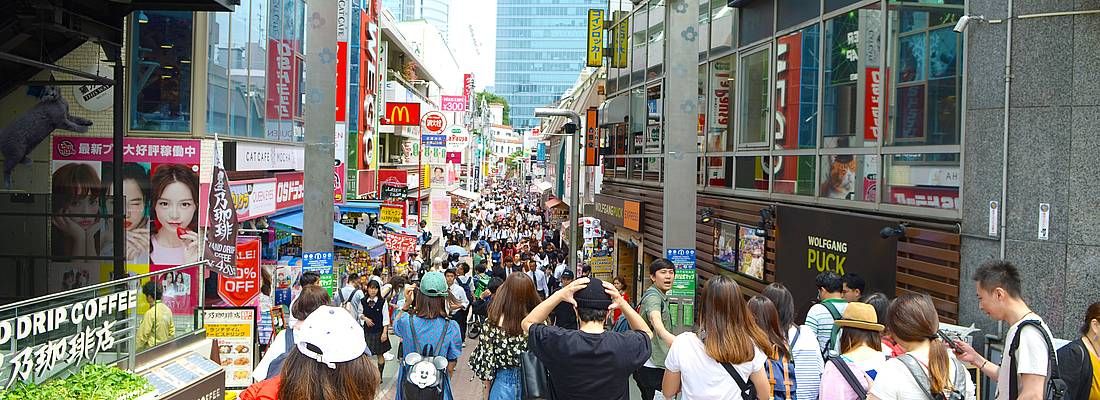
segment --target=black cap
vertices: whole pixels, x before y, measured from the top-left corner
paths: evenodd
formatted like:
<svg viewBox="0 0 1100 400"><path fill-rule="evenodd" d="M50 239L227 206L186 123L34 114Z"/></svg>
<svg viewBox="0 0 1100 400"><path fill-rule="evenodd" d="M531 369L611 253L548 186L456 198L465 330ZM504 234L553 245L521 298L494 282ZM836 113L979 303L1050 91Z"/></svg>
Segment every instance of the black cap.
<svg viewBox="0 0 1100 400"><path fill-rule="evenodd" d="M578 291L573 295L577 303L577 308L600 309L600 310L607 309L612 303L610 296L606 293L601 280L592 277L585 288Z"/></svg>
<svg viewBox="0 0 1100 400"><path fill-rule="evenodd" d="M575 275L573 271L566 269L568 270L564 270L561 274L561 279L574 279Z"/></svg>

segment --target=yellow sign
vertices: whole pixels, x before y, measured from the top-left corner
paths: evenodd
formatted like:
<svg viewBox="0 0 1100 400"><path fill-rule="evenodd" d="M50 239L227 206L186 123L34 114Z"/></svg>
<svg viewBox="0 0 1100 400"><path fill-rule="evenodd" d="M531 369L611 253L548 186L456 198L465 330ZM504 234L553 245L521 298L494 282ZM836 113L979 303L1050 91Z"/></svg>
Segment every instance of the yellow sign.
<svg viewBox="0 0 1100 400"><path fill-rule="evenodd" d="M379 222L383 224L389 223L404 224L404 211L402 206L394 206L384 205L380 207Z"/></svg>
<svg viewBox="0 0 1100 400"><path fill-rule="evenodd" d="M613 53L611 59L611 66L615 68L627 68L629 45L629 36L628 21L624 11L616 11L614 17L615 21L620 22L614 28L612 41L613 43Z"/></svg>
<svg viewBox="0 0 1100 400"><path fill-rule="evenodd" d="M601 9L588 9L588 25L587 66L594 67L602 66L604 47L604 26L605 12Z"/></svg>
<svg viewBox="0 0 1100 400"><path fill-rule="evenodd" d="M247 324L205 324L207 338L228 338L247 337L251 335L252 326Z"/></svg>
<svg viewBox="0 0 1100 400"><path fill-rule="evenodd" d="M595 256L588 259L588 264L591 266L593 275L603 280L612 280L613 261L611 256Z"/></svg>

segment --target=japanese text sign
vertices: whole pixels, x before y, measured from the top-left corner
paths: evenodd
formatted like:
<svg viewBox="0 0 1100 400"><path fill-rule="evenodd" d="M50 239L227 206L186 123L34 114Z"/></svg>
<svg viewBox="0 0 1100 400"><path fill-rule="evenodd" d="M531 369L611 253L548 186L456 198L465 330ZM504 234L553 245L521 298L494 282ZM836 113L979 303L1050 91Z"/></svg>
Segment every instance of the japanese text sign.
<svg viewBox="0 0 1100 400"><path fill-rule="evenodd" d="M283 209L300 205L304 202L304 172L289 172L276 174L276 193L275 200L277 209Z"/></svg>
<svg viewBox="0 0 1100 400"><path fill-rule="evenodd" d="M466 111L467 105L466 96L455 96L443 95L441 98L441 110L451 112L462 112Z"/></svg>
<svg viewBox="0 0 1100 400"><path fill-rule="evenodd" d="M665 256L672 262L675 267L675 274L672 287L668 294L669 296L694 298L696 290L696 254L695 249L668 249Z"/></svg>
<svg viewBox="0 0 1100 400"><path fill-rule="evenodd" d="M405 206L403 205L384 204L380 206L379 222L383 224L388 223L403 224L405 215Z"/></svg>
<svg viewBox="0 0 1100 400"><path fill-rule="evenodd" d="M400 251L406 253L411 253L416 250L417 240L416 236L393 233L386 235L385 243L388 250L395 251Z"/></svg>
<svg viewBox="0 0 1100 400"><path fill-rule="evenodd" d="M586 113L585 140L585 166L598 166L598 151L599 141L598 132L599 132L597 119L598 113L596 108L589 108Z"/></svg>
<svg viewBox="0 0 1100 400"><path fill-rule="evenodd" d="M236 256L237 221L236 208L232 200L232 194L226 173L219 165L215 164L213 168L213 175L208 202L208 215L209 227L206 232L206 266L216 271L221 275L231 277L237 277Z"/></svg>
<svg viewBox="0 0 1100 400"><path fill-rule="evenodd" d="M588 9L587 60L586 65L592 67L597 67L602 66L603 53L604 47L604 27L605 11L601 9Z"/></svg>
<svg viewBox="0 0 1100 400"><path fill-rule="evenodd" d="M236 277L218 276L218 294L225 302L233 306L240 307L250 305L260 292L260 241L258 237L238 238L237 247L237 267L238 273Z"/></svg>

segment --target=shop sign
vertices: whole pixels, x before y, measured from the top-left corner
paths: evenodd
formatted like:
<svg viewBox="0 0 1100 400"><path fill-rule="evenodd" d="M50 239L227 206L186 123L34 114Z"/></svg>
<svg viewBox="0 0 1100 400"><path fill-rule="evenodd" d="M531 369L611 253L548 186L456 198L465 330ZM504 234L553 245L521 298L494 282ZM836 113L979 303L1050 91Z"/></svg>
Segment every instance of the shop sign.
<svg viewBox="0 0 1100 400"><path fill-rule="evenodd" d="M346 175L346 171L343 164L336 160L336 165L334 165L334 202L337 204L341 204L345 203L345 189L347 184Z"/></svg>
<svg viewBox="0 0 1100 400"><path fill-rule="evenodd" d="M302 270L316 272L320 274L319 285L326 290L331 298L336 288L335 276L333 272L334 252L304 252L302 256L303 264Z"/></svg>
<svg viewBox="0 0 1100 400"><path fill-rule="evenodd" d="M417 243L417 237L412 235L408 235L395 233L391 233L386 236L385 241L386 248L392 251L399 251L408 254L416 251Z"/></svg>
<svg viewBox="0 0 1100 400"><path fill-rule="evenodd" d="M596 108L592 107L587 110L586 115L585 148L585 166L598 166L598 148L599 144L598 131L598 113ZM543 152L542 142L539 148L539 161L544 160L545 155Z"/></svg>
<svg viewBox="0 0 1100 400"><path fill-rule="evenodd" d="M450 152L446 152L445 160L446 164L462 164L462 152L452 152L448 151Z"/></svg>
<svg viewBox="0 0 1100 400"><path fill-rule="evenodd" d="M430 111L425 113L422 119L423 129L432 134L442 134L447 124L447 119L443 113L436 111Z"/></svg>
<svg viewBox="0 0 1100 400"><path fill-rule="evenodd" d="M441 110L447 112L462 112L466 111L467 105L465 96L456 96L443 95L441 98Z"/></svg>
<svg viewBox="0 0 1100 400"><path fill-rule="evenodd" d="M224 276L237 276L236 257L237 228L238 222L235 206L232 202L232 195L226 173L216 161L213 170L213 179L209 190L207 222L209 220L209 227L206 231L205 250L206 266Z"/></svg>
<svg viewBox="0 0 1100 400"><path fill-rule="evenodd" d="M604 27L605 11L601 9L588 9L587 58L586 66L593 67L598 67L602 66L604 46Z"/></svg>
<svg viewBox="0 0 1100 400"><path fill-rule="evenodd" d="M465 150L471 142L471 136L463 126L459 125L453 125L447 130L446 145L448 152L460 152Z"/></svg>
<svg viewBox="0 0 1100 400"><path fill-rule="evenodd" d="M240 237L237 242L237 266L238 274L234 277L218 276L218 293L223 300L230 305L237 307L241 307L252 304L260 292L260 240L256 237Z"/></svg>
<svg viewBox="0 0 1100 400"><path fill-rule="evenodd" d="M829 271L841 275L853 272L867 279L868 291L882 291L892 297L896 286L896 261L897 241L893 239L882 239L879 233L883 228L896 225L888 221L850 215L792 207L779 207L777 215L778 229L783 233L776 238L776 281L785 283L795 297L796 304L808 304L814 301L817 293L815 279L819 273Z"/></svg>
<svg viewBox="0 0 1100 400"><path fill-rule="evenodd" d="M56 372L55 368L69 368L76 370L79 366L95 360L99 352L111 351L116 346L115 337L122 329L115 331L116 325L124 325L129 320L130 310L137 307L139 296L136 288L56 307L0 321L0 346L11 350L0 370L0 377L8 376L3 388L7 389L17 382L37 380ZM53 340L45 340L54 331L71 331L76 332ZM25 347L19 347L22 343L33 344ZM33 337L43 340L27 340Z"/></svg>
<svg viewBox="0 0 1100 400"><path fill-rule="evenodd" d="M405 220L405 205L383 204L380 206L379 219L379 223L383 224L388 223L403 224Z"/></svg>
<svg viewBox="0 0 1100 400"><path fill-rule="evenodd" d="M593 275L600 279L609 281L612 279L613 261L611 256L595 256L588 259L588 263L591 267Z"/></svg>
<svg viewBox="0 0 1100 400"><path fill-rule="evenodd" d="M615 26L613 41L614 52L611 58L612 67L617 68L626 68L630 47L629 43L630 37L629 25L626 19L626 14L630 11L614 11L614 21L623 21Z"/></svg>
<svg viewBox="0 0 1100 400"><path fill-rule="evenodd" d="M472 73L464 74L463 79L464 84L463 93L464 100L469 104L470 98L473 93L475 85L474 76Z"/></svg>
<svg viewBox="0 0 1100 400"><path fill-rule="evenodd" d="M99 83L89 83L91 84L78 85L73 87L73 94L77 104L89 111L98 112L105 111L113 106L113 86ZM113 80L114 71L113 67L108 64L98 64L89 65L84 68L84 72Z"/></svg>
<svg viewBox="0 0 1100 400"><path fill-rule="evenodd" d="M594 205L595 216L602 221L609 222L616 226L621 226L636 232L640 232L642 208L640 202L604 195L596 194Z"/></svg>
<svg viewBox="0 0 1100 400"><path fill-rule="evenodd" d="M230 187L239 222L274 213L277 208L277 180L273 178L243 181L230 181Z"/></svg>
<svg viewBox="0 0 1100 400"><path fill-rule="evenodd" d="M385 125L404 126L420 126L420 103L410 102L385 102Z"/></svg>
<svg viewBox="0 0 1100 400"><path fill-rule="evenodd" d="M389 204L404 204L407 198L408 190L407 185L394 183L382 183L382 195L381 197L384 203Z"/></svg>
<svg viewBox="0 0 1100 400"><path fill-rule="evenodd" d="M348 57L349 23L350 7L349 0L337 0L337 6L336 25L337 31L335 84L336 82L335 115L335 121L338 123L343 123L347 121L347 106L348 98L347 94L348 84ZM343 125L346 130L346 124L338 124L338 126ZM342 151L341 148L336 151Z"/></svg>
<svg viewBox="0 0 1100 400"><path fill-rule="evenodd" d="M952 188L948 189L938 188L907 187L903 186L891 186L889 189L890 202L897 204L945 209L957 209L960 204L959 193L957 188Z"/></svg>
<svg viewBox="0 0 1100 400"><path fill-rule="evenodd" d="M276 194L275 199L276 205L276 209L280 210L300 205L304 202L304 172L289 172L276 174Z"/></svg>
<svg viewBox="0 0 1100 400"><path fill-rule="evenodd" d="M242 142L230 142L225 144L226 164L232 166L235 171L260 171L283 170L304 170L304 148L297 146Z"/></svg>
<svg viewBox="0 0 1100 400"><path fill-rule="evenodd" d="M426 134L422 136L422 142L425 147L447 147L447 135L432 135Z"/></svg>
<svg viewBox="0 0 1100 400"><path fill-rule="evenodd" d="M224 386L228 389L244 389L252 384L251 374L257 358L254 344L256 340L256 309L252 307L242 307L238 308L203 308L203 322L207 338L216 340L219 356L225 372Z"/></svg>
<svg viewBox="0 0 1100 400"><path fill-rule="evenodd" d="M672 287L668 292L668 296L675 297L694 298L696 291L696 249L666 249L666 258L674 264L675 271Z"/></svg>

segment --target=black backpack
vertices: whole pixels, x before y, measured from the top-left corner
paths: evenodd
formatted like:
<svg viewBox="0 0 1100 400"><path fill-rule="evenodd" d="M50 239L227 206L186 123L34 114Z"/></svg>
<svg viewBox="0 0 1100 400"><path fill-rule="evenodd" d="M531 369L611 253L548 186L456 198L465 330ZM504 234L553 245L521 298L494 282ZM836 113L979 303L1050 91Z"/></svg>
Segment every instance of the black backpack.
<svg viewBox="0 0 1100 400"><path fill-rule="evenodd" d="M280 374L282 366L286 358L295 345L294 340L293 331L292 327L284 330L285 334L284 336L285 348L284 352L276 357L269 365L266 378L264 379L270 379Z"/></svg>
<svg viewBox="0 0 1100 400"><path fill-rule="evenodd" d="M401 366L404 378L400 383L402 391L402 400L443 400L445 395L444 391L448 378L446 370L448 363L446 358L437 354L443 352L443 347L450 324L450 320L443 320L444 326L436 346L426 345L420 347L415 328L415 317L409 316L412 351L401 359Z"/></svg>
<svg viewBox="0 0 1100 400"><path fill-rule="evenodd" d="M1009 351L1013 356L1010 365L1009 399L1014 400L1019 398L1018 377L1018 361L1015 355L1019 348L1021 333L1025 327L1031 326L1039 330L1045 341L1048 349L1048 377L1044 393L1044 400L1061 400L1064 396L1067 389L1067 385L1065 381L1060 378L1057 356L1051 338L1038 320L1026 320L1021 322L1014 336L1013 343Z"/></svg>

